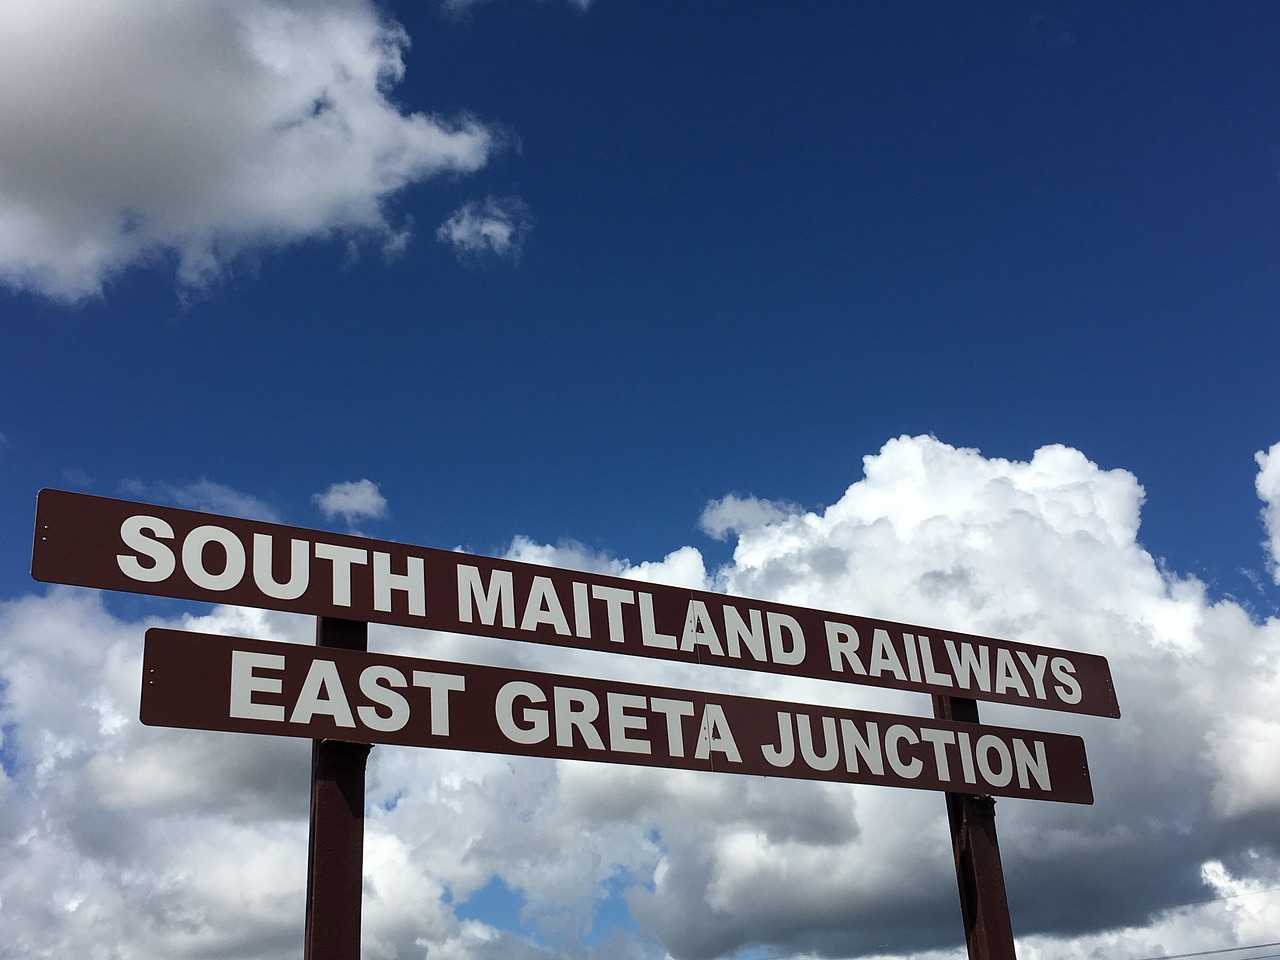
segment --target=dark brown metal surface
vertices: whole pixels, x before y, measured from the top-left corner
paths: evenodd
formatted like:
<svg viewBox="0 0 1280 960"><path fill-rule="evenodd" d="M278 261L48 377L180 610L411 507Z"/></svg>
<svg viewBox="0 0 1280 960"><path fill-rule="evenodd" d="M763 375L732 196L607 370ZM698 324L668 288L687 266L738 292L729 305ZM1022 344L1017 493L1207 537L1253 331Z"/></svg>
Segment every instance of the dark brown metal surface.
<svg viewBox="0 0 1280 960"><path fill-rule="evenodd" d="M1015 960L1015 947L995 825L995 802L994 797L947 792L946 800L966 943L970 960ZM935 718L978 724L978 708L975 701L963 698L934 697Z"/></svg>
<svg viewBox="0 0 1280 960"><path fill-rule="evenodd" d="M311 646L152 629L146 633L141 719L147 724L594 761L1089 803L1093 800L1082 739L1074 736L620 682ZM1026 764L1033 757L1041 761L1035 776Z"/></svg>
<svg viewBox="0 0 1280 960"><path fill-rule="evenodd" d="M1104 657L913 625L459 553L45 489L38 499L32 570L38 580L209 602L225 603L743 669L989 700L1084 714L1119 717L1109 666Z"/></svg>
<svg viewBox="0 0 1280 960"><path fill-rule="evenodd" d="M370 745L332 740L313 741L308 860L308 879L303 960L357 960L360 956L364 823L365 771ZM367 644L367 623L320 618L317 624L317 648L363 651Z"/></svg>

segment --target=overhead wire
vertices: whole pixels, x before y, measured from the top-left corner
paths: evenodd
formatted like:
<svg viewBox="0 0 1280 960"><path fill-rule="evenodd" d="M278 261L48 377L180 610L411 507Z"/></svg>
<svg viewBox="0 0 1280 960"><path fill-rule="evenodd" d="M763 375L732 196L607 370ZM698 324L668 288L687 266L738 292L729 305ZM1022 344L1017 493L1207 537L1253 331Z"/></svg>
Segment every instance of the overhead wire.
<svg viewBox="0 0 1280 960"><path fill-rule="evenodd" d="M1213 956L1250 950L1280 947L1280 941L1259 944L1220 948L1197 952L1137 958L1140 960L1189 960L1193 958ZM1225 895L1216 897L1157 906L1144 909L1141 913L1148 914L1192 906L1196 906L1263 894L1280 892L1280 886L1265 889ZM757 960L794 960L807 955L799 954L768 953L761 956ZM1280 960L1280 954L1265 954L1237 960Z"/></svg>
<svg viewBox="0 0 1280 960"><path fill-rule="evenodd" d="M1203 951L1169 955L1162 955L1143 958L1139 960L1186 960L1186 958L1192 958L1210 956L1242 951L1267 948L1280 946L1280 941L1267 943L1221 948ZM1266 960L1270 957L1280 956L1273 954L1266 957L1259 957L1249 958L1249 960Z"/></svg>

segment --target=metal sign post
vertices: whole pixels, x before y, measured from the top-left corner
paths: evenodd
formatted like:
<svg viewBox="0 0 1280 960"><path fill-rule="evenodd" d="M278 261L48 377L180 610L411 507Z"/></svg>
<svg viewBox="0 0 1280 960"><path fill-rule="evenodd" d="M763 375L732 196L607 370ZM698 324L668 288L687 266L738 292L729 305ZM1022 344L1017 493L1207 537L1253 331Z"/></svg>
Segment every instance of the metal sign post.
<svg viewBox="0 0 1280 960"><path fill-rule="evenodd" d="M308 872L303 960L358 960L360 953L364 825L365 764L372 745L327 739L313 740L309 823ZM367 623L322 617L317 618L317 647L364 651L367 647Z"/></svg>
<svg viewBox="0 0 1280 960"><path fill-rule="evenodd" d="M1015 960L1014 942L995 825L995 798L988 795L975 795L946 792L946 801L966 944L970 960ZM933 696L934 714L938 720L959 721L977 724L979 720L977 701L965 698Z"/></svg>

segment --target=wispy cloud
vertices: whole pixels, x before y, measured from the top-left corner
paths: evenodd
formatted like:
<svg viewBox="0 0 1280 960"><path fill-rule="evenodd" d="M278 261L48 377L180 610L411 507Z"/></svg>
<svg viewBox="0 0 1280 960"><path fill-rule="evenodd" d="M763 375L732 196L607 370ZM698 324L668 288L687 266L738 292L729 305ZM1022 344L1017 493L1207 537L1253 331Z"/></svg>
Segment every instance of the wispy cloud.
<svg viewBox="0 0 1280 960"><path fill-rule="evenodd" d="M463 16L477 6L490 1L488 0L442 0L441 7L446 15L454 17ZM581 11L586 11L595 0L565 0L566 4Z"/></svg>
<svg viewBox="0 0 1280 960"><path fill-rule="evenodd" d="M524 241L532 227L527 205L515 197L496 198L491 196L482 201L472 201L463 206L438 228L436 235L438 240L452 245L460 257L488 254L517 259Z"/></svg>
<svg viewBox="0 0 1280 960"><path fill-rule="evenodd" d="M1254 456L1260 470L1255 480L1256 492L1265 505L1262 514L1265 529L1267 533L1266 547L1273 576L1276 582L1280 584L1280 443L1276 443L1267 451L1260 451Z"/></svg>
<svg viewBox="0 0 1280 960"><path fill-rule="evenodd" d="M128 479L119 484L120 492L126 496L213 514L228 515L276 522L280 519L277 511L261 499L217 482L205 479L186 484L176 484Z"/></svg>

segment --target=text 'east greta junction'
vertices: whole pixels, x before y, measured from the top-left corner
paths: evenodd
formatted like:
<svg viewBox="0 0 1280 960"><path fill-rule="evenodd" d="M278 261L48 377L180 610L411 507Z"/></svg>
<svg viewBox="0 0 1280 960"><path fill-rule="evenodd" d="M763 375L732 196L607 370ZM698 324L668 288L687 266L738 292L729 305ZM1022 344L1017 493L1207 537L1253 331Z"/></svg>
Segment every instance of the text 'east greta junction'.
<svg viewBox="0 0 1280 960"><path fill-rule="evenodd" d="M142 719L152 724L442 748L924 788L960 792L1092 802L1082 741L1066 736L582 678L279 643L151 630L146 637Z"/></svg>

